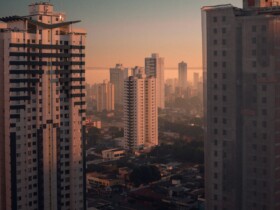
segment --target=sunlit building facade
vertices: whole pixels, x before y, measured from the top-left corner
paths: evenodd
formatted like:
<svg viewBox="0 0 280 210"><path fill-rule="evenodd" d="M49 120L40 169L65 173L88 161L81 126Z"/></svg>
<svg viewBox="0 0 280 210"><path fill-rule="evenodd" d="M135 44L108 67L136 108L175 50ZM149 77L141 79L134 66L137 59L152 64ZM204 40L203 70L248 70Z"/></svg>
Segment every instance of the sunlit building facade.
<svg viewBox="0 0 280 210"><path fill-rule="evenodd" d="M12 16L0 18L2 22L0 30L0 108L1 112L0 119L0 210L57 210L61 209L80 210L85 209L85 190L83 140L83 123L85 115L85 30L77 29L71 25L80 21L67 21L64 13L54 11L52 3L34 3L29 6L29 16Z"/></svg>
<svg viewBox="0 0 280 210"><path fill-rule="evenodd" d="M273 210L280 209L280 101L280 64L279 60L280 54L279 48L280 44L280 8L270 1L249 1L244 1L244 9L237 8L230 5L202 7L203 35L204 90L205 124L205 150L206 210Z"/></svg>
<svg viewBox="0 0 280 210"><path fill-rule="evenodd" d="M111 83L105 80L103 83L97 85L97 94L96 92L97 100L97 110L98 112L107 111L114 111L114 101L115 103L114 94L115 94L114 89L114 85Z"/></svg>
<svg viewBox="0 0 280 210"><path fill-rule="evenodd" d="M124 92L124 128L125 148L129 150L136 150L143 146L146 147L152 147L158 145L158 112L156 100L156 79L152 77L148 77L144 74L139 74L136 76L132 76L128 77L125 81Z"/></svg>

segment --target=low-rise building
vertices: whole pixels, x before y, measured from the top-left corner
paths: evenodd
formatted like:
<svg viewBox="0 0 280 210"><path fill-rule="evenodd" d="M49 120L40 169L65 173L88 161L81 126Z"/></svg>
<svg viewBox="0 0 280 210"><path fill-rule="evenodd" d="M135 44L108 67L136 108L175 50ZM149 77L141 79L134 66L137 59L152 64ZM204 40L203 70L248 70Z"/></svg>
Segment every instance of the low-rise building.
<svg viewBox="0 0 280 210"><path fill-rule="evenodd" d="M88 173L87 176L87 184L88 188L94 188L96 186L101 186L108 187L116 185L122 185L124 183L123 180L119 179L115 174L105 174L99 173L93 172L95 173Z"/></svg>
<svg viewBox="0 0 280 210"><path fill-rule="evenodd" d="M124 157L125 153L125 150L121 149L110 149L106 150L103 150L102 153L102 158L105 159L113 160L117 160L123 157Z"/></svg>

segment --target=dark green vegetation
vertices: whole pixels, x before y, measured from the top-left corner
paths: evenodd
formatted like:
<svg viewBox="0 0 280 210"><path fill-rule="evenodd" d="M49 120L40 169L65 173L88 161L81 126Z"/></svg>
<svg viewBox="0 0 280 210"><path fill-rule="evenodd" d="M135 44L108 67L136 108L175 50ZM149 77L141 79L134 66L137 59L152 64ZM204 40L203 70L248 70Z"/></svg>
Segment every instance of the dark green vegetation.
<svg viewBox="0 0 280 210"><path fill-rule="evenodd" d="M174 145L163 145L156 147L151 151L150 156L157 158L159 158L160 163L161 162L160 160L165 158L168 154L168 157L177 161L178 161L186 163L203 164L204 160L203 143L202 141L193 141L189 143L177 141Z"/></svg>
<svg viewBox="0 0 280 210"><path fill-rule="evenodd" d="M203 141L203 131L202 127L191 122L171 122L163 119L159 121L160 130L163 131L168 131L172 132L177 133L181 136L180 137L184 136L188 136L189 137L193 140L198 141ZM198 120L193 119L193 121L197 123Z"/></svg>
<svg viewBox="0 0 280 210"><path fill-rule="evenodd" d="M161 179L160 171L159 170L156 166L150 165L145 165L141 166L134 168L129 178L132 183L136 186L140 186L142 184L148 184L154 181L157 181Z"/></svg>

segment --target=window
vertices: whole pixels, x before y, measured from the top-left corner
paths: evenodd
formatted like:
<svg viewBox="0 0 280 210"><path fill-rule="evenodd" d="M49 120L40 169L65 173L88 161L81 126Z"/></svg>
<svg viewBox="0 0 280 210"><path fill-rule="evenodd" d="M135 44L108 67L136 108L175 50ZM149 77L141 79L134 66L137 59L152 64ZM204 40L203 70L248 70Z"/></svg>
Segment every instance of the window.
<svg viewBox="0 0 280 210"><path fill-rule="evenodd" d="M213 22L217 22L218 20L219 19L215 16L214 18L213 16Z"/></svg>
<svg viewBox="0 0 280 210"><path fill-rule="evenodd" d="M213 74L215 80L216 79L218 78L218 74L216 73Z"/></svg>
<svg viewBox="0 0 280 210"><path fill-rule="evenodd" d="M252 32L256 32L257 31L257 27L255 26L256 25L252 26Z"/></svg>
<svg viewBox="0 0 280 210"><path fill-rule="evenodd" d="M225 29L227 28L222 28L222 33L225 34L227 30Z"/></svg>
<svg viewBox="0 0 280 210"><path fill-rule="evenodd" d="M217 61L216 63L215 61L213 64L214 67L217 67L218 65Z"/></svg>

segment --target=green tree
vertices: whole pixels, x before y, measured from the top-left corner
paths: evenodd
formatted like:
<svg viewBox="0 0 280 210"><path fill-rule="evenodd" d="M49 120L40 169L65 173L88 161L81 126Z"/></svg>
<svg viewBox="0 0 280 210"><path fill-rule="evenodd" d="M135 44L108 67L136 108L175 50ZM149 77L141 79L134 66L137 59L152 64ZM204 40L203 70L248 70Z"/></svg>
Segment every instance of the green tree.
<svg viewBox="0 0 280 210"><path fill-rule="evenodd" d="M160 180L161 179L161 175L159 170L156 166L150 165L144 165L134 168L133 170L129 177L130 181L136 186L138 186L142 184L148 184L154 181Z"/></svg>

